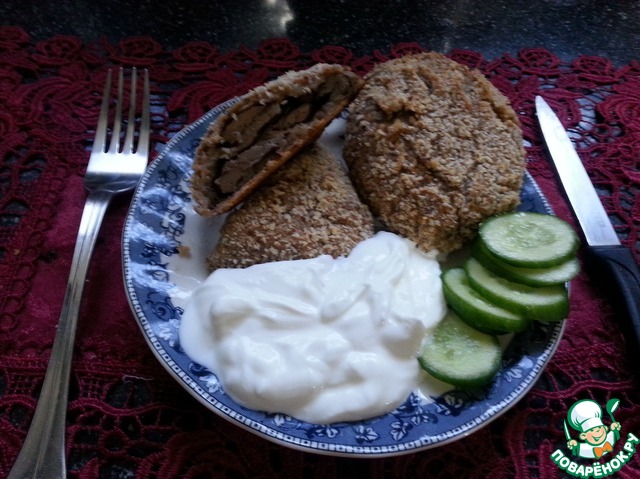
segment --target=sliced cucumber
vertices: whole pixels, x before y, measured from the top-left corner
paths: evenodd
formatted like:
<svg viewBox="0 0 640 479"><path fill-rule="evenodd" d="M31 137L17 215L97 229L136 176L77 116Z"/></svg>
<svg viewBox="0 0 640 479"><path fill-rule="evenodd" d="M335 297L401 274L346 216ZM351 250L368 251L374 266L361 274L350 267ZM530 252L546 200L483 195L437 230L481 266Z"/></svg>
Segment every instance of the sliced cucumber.
<svg viewBox="0 0 640 479"><path fill-rule="evenodd" d="M560 265L571 258L577 250L579 243L578 237L570 225L555 216L529 212L517 212L490 218L481 225L479 231L479 237L490 252L506 263L516 266L534 268L540 268Z"/></svg>
<svg viewBox="0 0 640 479"><path fill-rule="evenodd" d="M490 334L500 334L523 331L529 325L530 321L522 315L511 312L488 301L470 286L466 272L461 268L455 268L444 272L442 276L444 297L448 304L466 323L480 331Z"/></svg>
<svg viewBox="0 0 640 479"><path fill-rule="evenodd" d="M470 258L465 264L464 268L471 286L489 301L508 310L521 315L528 319L549 322L562 320L569 314L569 303L567 291L564 285L558 285L543 287L533 287L510 281L492 272L483 266L475 258Z"/></svg>
<svg viewBox="0 0 640 479"><path fill-rule="evenodd" d="M476 259L486 268L497 274L513 281L532 286L548 286L566 283L575 277L580 272L580 265L578 260L575 256L558 265L544 268L527 268L514 266L504 262L490 252L484 245L483 241L475 241L472 246L472 256Z"/></svg>
<svg viewBox="0 0 640 479"><path fill-rule="evenodd" d="M502 351L497 338L478 331L468 325L453 312L449 312L438 325L433 334L426 340L418 360L422 368L436 378L457 387L464 388L472 388L479 387L491 381L501 366Z"/></svg>

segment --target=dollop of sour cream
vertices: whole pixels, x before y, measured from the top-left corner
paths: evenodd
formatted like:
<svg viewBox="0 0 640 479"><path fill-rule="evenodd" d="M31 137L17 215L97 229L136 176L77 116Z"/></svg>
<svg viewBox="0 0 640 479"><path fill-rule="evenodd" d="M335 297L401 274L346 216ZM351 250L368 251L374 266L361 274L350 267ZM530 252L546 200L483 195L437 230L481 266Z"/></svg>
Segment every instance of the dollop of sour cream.
<svg viewBox="0 0 640 479"><path fill-rule="evenodd" d="M413 242L390 233L381 232L357 245L347 257L320 256L312 259L261 264L244 269L220 269L215 271L195 290L185 308L180 327L180 343L187 355L216 374L224 390L240 404L253 409L284 414L309 422L324 424L333 422L361 420L391 411L401 404L419 384L423 376L416 358L425 337L444 316L446 309L440 278L440 268L434 254L425 254L418 250Z"/></svg>

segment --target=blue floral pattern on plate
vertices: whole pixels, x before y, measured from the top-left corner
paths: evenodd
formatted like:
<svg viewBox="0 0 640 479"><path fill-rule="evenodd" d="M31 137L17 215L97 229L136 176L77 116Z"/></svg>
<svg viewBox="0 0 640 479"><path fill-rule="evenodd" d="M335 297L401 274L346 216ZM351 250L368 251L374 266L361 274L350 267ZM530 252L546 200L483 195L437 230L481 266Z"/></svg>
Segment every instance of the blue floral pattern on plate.
<svg viewBox="0 0 640 479"><path fill-rule="evenodd" d="M463 437L482 427L505 412L527 393L541 373L559 343L565 322L546 324L535 322L529 330L513 337L505 350L502 368L490 386L472 392L453 390L427 401L413 393L397 409L384 415L367 420L324 425L307 423L282 414L271 414L244 408L226 395L215 374L190 360L180 347L178 332L182 308L175 292L176 272L172 265L179 261L185 237L189 237L188 213L192 208L188 184L194 152L209 124L235 100L214 109L175 136L164 148L149 168L135 192L124 230L123 257L126 292L134 315L152 351L173 377L203 404L226 419L267 439L303 451L345 456L372 457L399 455L441 445ZM527 173L521 195L521 210L551 213L551 209L533 179Z"/></svg>

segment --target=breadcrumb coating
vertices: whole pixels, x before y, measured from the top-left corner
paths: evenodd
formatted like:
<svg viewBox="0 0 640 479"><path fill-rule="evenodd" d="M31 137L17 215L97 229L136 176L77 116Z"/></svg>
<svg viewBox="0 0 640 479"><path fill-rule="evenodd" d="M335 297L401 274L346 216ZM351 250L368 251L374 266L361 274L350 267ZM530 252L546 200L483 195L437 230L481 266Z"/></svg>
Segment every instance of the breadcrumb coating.
<svg viewBox="0 0 640 479"><path fill-rule="evenodd" d="M448 252L458 249L475 236L480 222L489 216L512 210L518 205L525 167L525 155L519 121L508 101L483 75L436 53L425 53L398 58L379 65L365 78L365 84L349 108L344 156L350 170L350 175L360 196L391 230L412 240L425 251L436 250Z"/></svg>
<svg viewBox="0 0 640 479"><path fill-rule="evenodd" d="M222 229L219 242L207 261L209 269L246 267L259 263L312 258L324 254L335 257L347 255L356 244L374 235L373 218L369 210L359 199L344 169L332 155L319 145L314 144L290 161L257 190L237 209L230 213Z"/></svg>

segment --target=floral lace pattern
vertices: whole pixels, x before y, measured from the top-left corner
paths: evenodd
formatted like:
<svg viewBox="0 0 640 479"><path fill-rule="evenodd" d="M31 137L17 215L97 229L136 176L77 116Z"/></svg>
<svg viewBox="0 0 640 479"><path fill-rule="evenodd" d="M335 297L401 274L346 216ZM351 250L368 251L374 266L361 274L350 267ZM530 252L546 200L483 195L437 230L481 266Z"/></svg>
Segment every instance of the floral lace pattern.
<svg viewBox="0 0 640 479"><path fill-rule="evenodd" d="M613 396L622 400L616 418L626 432L640 433L640 393L634 381L638 366L626 352L625 339L612 304L598 283L583 272L572 284L572 308L559 349L534 389L508 413L466 438L425 453L363 461L310 454L272 444L217 417L195 401L159 366L134 322L122 286L120 261L121 231L130 198L117 198L105 219L88 278L78 332L68 412L67 453L70 477L344 477L435 476L439 477L552 478L563 474L548 456L566 442L561 424L569 407L578 399L592 398L602 405ZM114 66L148 67L152 81L152 144L157 150L182 128L216 106L290 69L302 69L318 61L343 63L362 75L383 60L425 49L417 44L400 44L359 58L341 46L328 46L306 53L286 39L268 40L256 48L222 52L214 45L195 41L168 52L156 38L132 37L115 44L105 42L86 44L72 36L57 36L36 43L21 28L0 26L0 332L0 477L8 473L23 441L35 404L52 342L85 195L81 182L95 129L106 68ZM558 216L574 223L548 160L534 114L534 97L540 93L551 104L576 142L581 157L624 244L640 259L638 192L640 188L640 63L617 67L600 57L580 57L567 64L545 49L529 49L489 61L474 51L450 51L451 58L482 71L511 101L521 120L528 153L528 167ZM632 478L640 474L640 466L635 458L618 473Z"/></svg>

